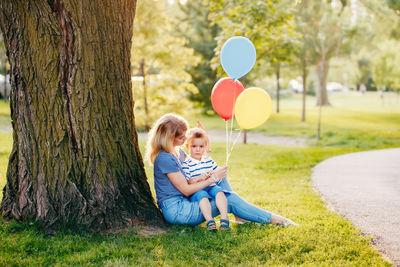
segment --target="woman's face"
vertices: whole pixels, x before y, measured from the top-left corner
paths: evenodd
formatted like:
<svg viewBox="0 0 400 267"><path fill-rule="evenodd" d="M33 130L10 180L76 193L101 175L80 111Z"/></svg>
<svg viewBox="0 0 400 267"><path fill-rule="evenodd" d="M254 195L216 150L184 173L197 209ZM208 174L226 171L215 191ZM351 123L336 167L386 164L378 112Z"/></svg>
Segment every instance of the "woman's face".
<svg viewBox="0 0 400 267"><path fill-rule="evenodd" d="M183 134L179 136L174 138L174 140L173 145L175 146L179 146L183 145L186 140L186 131L182 133Z"/></svg>

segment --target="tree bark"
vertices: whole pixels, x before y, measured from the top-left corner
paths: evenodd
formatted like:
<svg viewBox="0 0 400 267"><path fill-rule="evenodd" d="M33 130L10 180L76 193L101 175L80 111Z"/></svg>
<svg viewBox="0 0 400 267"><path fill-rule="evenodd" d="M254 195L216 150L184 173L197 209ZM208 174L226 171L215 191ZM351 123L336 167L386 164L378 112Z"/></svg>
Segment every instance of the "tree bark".
<svg viewBox="0 0 400 267"><path fill-rule="evenodd" d="M317 71L319 83L318 90L316 91L317 101L317 106L329 106L330 104L328 98L327 87L326 89L327 81L327 77L329 70L329 60L320 60L317 65Z"/></svg>
<svg viewBox="0 0 400 267"><path fill-rule="evenodd" d="M11 67L11 112L13 131L13 146L9 161L6 185L0 211L5 218L23 221L38 221L45 229L52 229L61 224L72 224L86 227L91 230L120 229L133 223L144 222L156 225L164 225L162 215L155 205L147 181L135 131L130 73L130 52L136 0L119 0L66 1L60 0L37 1L15 0L0 2L0 24L3 34Z"/></svg>
<svg viewBox="0 0 400 267"><path fill-rule="evenodd" d="M140 64L141 74L143 78L142 84L143 88L144 105L145 111L145 117L146 115L145 122L145 131L148 132L149 132L150 128L149 123L149 115L147 99L147 90L146 83L145 64L145 60L143 57Z"/></svg>

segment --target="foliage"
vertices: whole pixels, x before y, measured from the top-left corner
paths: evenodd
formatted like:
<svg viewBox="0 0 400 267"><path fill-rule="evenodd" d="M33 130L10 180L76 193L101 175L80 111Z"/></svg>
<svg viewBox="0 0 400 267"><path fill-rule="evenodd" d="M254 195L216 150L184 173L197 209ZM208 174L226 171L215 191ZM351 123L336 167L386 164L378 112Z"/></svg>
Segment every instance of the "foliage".
<svg viewBox="0 0 400 267"><path fill-rule="evenodd" d="M270 225L262 226L254 224L242 225L233 225L231 233L208 234L203 227L196 227L173 225L168 233L149 237L141 237L137 235L140 229L133 229L129 232L113 235L91 235L84 232L63 231L56 236L46 236L33 225L26 225L13 222L6 223L0 219L0 266L26 265L41 265L130 266L151 266L155 265L182 266L212 265L216 263L223 265L255 266L262 265L295 265L318 265L390 266L370 243L370 238L362 235L351 223L328 209L313 188L310 181L311 168L324 159L339 154L354 151L349 149L305 148L305 149L255 145L242 145L238 144L230 160L231 183L234 189L248 201L273 212L287 216L301 224L299 228L283 228ZM217 162L224 161L225 144L212 144L213 155ZM151 168L147 165L149 181L152 185Z"/></svg>
<svg viewBox="0 0 400 267"><path fill-rule="evenodd" d="M400 0L386 0L387 3L389 7L396 11L397 14L400 14Z"/></svg>
<svg viewBox="0 0 400 267"><path fill-rule="evenodd" d="M214 59L212 61L214 69L219 67L219 54L224 42L231 37L236 36L242 36L246 37L252 41L256 48L257 54L257 59L254 71L251 71L247 77L247 81L255 80L255 76L265 75L272 72L265 67L266 63L272 64L274 69L278 62L289 61L291 52L294 48L293 26L291 22L293 17L290 11L291 6L284 1L276 1L270 0L266 1L230 0L207 0L210 4L210 17L211 21L219 26L221 30L217 38L218 43ZM221 67L219 71L221 74Z"/></svg>
<svg viewBox="0 0 400 267"><path fill-rule="evenodd" d="M198 92L191 94L190 99L196 102L203 107L203 112L210 112L212 108L210 97L212 89L216 81L218 80L216 70L212 69L210 63L211 60L214 56L214 50L217 44L215 39L219 30L218 25L211 25L209 18L208 4L201 0L191 0L183 4L177 3L180 12L176 15L176 30L175 34L178 36L182 36L188 40L187 47L194 49L196 55L202 59L197 66L191 66L188 70L192 78L194 85L198 88Z"/></svg>
<svg viewBox="0 0 400 267"><path fill-rule="evenodd" d="M181 114L191 109L192 105L188 98L189 95L197 92L197 88L193 85L191 76L185 69L195 66L199 61L199 57L195 56L193 49L185 47L188 44L186 39L173 36L173 22L166 14L164 2L155 0L150 0L146 1L139 1L138 3L134 27L134 32L131 58L134 76L141 76L140 63L144 59L145 66L144 70L145 74L149 116L149 122L150 124L157 119L160 115L170 112ZM136 126L142 130L146 120L143 96L144 95L142 82L138 81L133 84L135 107Z"/></svg>
<svg viewBox="0 0 400 267"><path fill-rule="evenodd" d="M353 38L357 32L356 24L353 24L351 20L352 14L347 2L345 1L340 3L323 0L324 1L315 1L305 0L301 2L301 18L298 22L303 30L305 38L303 42L310 54L310 62L317 65L317 71L319 79L319 84L317 94L319 104L327 104L328 102L326 91L326 82L329 70L329 62L331 58L340 54L349 54L354 48ZM326 99L322 99L325 95Z"/></svg>
<svg viewBox="0 0 400 267"><path fill-rule="evenodd" d="M373 70L375 83L380 88L390 87L400 90L400 64L399 66L400 58L400 53L399 55L400 47L400 41L392 40L387 40L379 44L377 53L376 53L374 61L374 66Z"/></svg>

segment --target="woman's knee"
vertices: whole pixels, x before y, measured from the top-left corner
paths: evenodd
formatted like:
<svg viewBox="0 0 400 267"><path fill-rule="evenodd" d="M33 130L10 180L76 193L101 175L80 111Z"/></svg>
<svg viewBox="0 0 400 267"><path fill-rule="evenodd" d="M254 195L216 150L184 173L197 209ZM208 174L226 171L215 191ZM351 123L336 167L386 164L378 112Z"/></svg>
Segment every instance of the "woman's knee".
<svg viewBox="0 0 400 267"><path fill-rule="evenodd" d="M237 207L240 202L241 199L239 198L237 194L233 193L230 193L225 195L226 198L228 203L228 212L231 213L232 213L232 207Z"/></svg>

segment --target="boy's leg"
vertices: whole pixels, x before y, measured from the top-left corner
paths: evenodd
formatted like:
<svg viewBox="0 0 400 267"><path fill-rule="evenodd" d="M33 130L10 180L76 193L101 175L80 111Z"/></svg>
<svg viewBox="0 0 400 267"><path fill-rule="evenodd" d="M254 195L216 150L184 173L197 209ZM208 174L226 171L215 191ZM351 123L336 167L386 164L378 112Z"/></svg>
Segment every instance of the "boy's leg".
<svg viewBox="0 0 400 267"><path fill-rule="evenodd" d="M213 219L212 215L212 211L210 202L208 198L206 197L204 197L200 200L199 205L199 206L201 210L206 221L209 221Z"/></svg>
<svg viewBox="0 0 400 267"><path fill-rule="evenodd" d="M228 210L227 205L228 207L228 202L224 192L220 191L216 194L215 200L216 198L216 204L221 215L221 219L228 220Z"/></svg>

